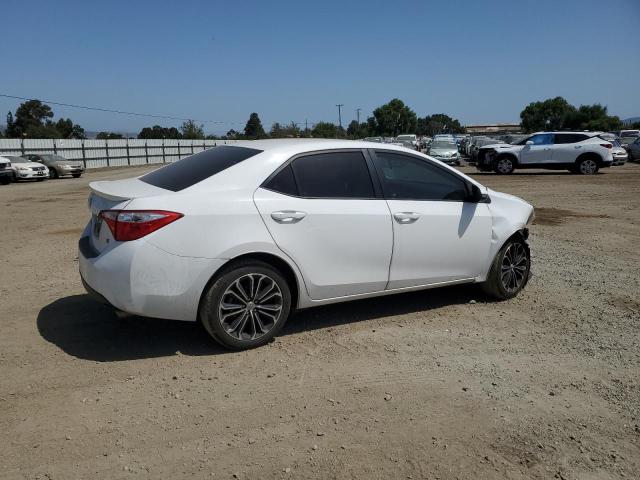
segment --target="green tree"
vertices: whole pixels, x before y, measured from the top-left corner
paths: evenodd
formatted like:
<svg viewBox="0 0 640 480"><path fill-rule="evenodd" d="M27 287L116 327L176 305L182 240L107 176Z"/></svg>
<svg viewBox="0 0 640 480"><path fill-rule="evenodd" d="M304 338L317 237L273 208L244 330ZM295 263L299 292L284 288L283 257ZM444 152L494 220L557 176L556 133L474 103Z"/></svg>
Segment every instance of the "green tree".
<svg viewBox="0 0 640 480"><path fill-rule="evenodd" d="M16 111L14 123L16 136L22 136L25 134L30 137L38 137L38 133L42 132L44 127L51 124L47 124L54 115L52 109L47 105L38 100L28 100L21 104Z"/></svg>
<svg viewBox="0 0 640 480"><path fill-rule="evenodd" d="M338 131L337 127L333 123L325 122L319 122L312 128L311 133L312 137L317 138L336 138Z"/></svg>
<svg viewBox="0 0 640 480"><path fill-rule="evenodd" d="M204 139L204 132L203 125L198 125L192 120L187 120L181 125L180 130L182 134L182 138L187 139Z"/></svg>
<svg viewBox="0 0 640 480"><path fill-rule="evenodd" d="M581 105L567 120L565 127L577 130L588 130L595 131L599 130L606 131L612 131L621 129L623 125L622 121L616 116L609 116L607 107L599 104Z"/></svg>
<svg viewBox="0 0 640 480"><path fill-rule="evenodd" d="M226 134L226 138L229 139L237 139L241 137L241 134L235 130L234 129L230 129Z"/></svg>
<svg viewBox="0 0 640 480"><path fill-rule="evenodd" d="M417 117L415 113L399 99L395 98L389 102L375 109L373 113L374 123L374 130L376 134L386 136L395 136L405 133L411 133L415 132L417 121Z"/></svg>
<svg viewBox="0 0 640 480"><path fill-rule="evenodd" d="M576 109L571 105L562 97L557 97L545 100L541 102L531 102L520 114L522 128L527 132L531 132L545 130L558 130L568 127L568 121L576 114Z"/></svg>
<svg viewBox="0 0 640 480"><path fill-rule="evenodd" d="M435 114L422 118L418 118L416 130L416 135L422 135L433 136L437 134L450 133L464 133L464 128L457 119L455 119L445 114L441 113L439 114Z"/></svg>
<svg viewBox="0 0 640 480"><path fill-rule="evenodd" d="M11 111L10 110L7 114L6 119L6 124L7 124L5 132L5 136L8 138L16 138L20 136L19 132L18 134L17 128L15 124L13 115Z"/></svg>
<svg viewBox="0 0 640 480"><path fill-rule="evenodd" d="M178 129L174 127L167 128L157 125L152 126L154 127L146 127L142 129L139 133L137 137L139 139L161 139L165 138L170 139L178 139L182 138L182 135Z"/></svg>
<svg viewBox="0 0 640 480"><path fill-rule="evenodd" d="M254 112L250 116L248 120L244 129L244 134L247 139L257 139L266 138L266 134L259 118L258 114Z"/></svg>
<svg viewBox="0 0 640 480"><path fill-rule="evenodd" d="M73 139L85 139L86 137L84 129L79 125L74 123L70 118L65 119L61 118L54 124L48 123L47 127L49 128L54 127L58 135L56 138Z"/></svg>
<svg viewBox="0 0 640 480"><path fill-rule="evenodd" d="M357 120L352 120L348 126L346 132L348 137L354 139L359 139L371 136L369 127L368 123L364 122L358 124Z"/></svg>
<svg viewBox="0 0 640 480"><path fill-rule="evenodd" d="M110 139L123 139L124 137L122 134L118 133L103 131L102 131L97 134L96 138L99 139L105 140Z"/></svg>

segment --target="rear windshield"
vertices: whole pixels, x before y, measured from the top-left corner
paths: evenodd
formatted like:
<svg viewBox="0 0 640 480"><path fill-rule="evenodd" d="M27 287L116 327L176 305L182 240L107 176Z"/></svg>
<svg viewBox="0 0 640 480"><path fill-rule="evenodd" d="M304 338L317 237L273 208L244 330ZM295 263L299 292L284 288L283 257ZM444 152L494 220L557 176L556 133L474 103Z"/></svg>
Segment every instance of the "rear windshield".
<svg viewBox="0 0 640 480"><path fill-rule="evenodd" d="M140 180L151 185L176 192L185 189L230 167L262 152L262 150L243 147L219 146L193 155L142 176Z"/></svg>

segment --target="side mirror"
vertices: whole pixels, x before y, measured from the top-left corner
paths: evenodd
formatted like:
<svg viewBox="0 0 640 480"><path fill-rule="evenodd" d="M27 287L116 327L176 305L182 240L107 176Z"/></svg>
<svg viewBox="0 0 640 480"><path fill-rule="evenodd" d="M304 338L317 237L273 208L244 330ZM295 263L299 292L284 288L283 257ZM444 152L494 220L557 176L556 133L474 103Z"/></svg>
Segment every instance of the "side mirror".
<svg viewBox="0 0 640 480"><path fill-rule="evenodd" d="M530 140L526 142L526 145L534 145L534 142Z"/></svg>
<svg viewBox="0 0 640 480"><path fill-rule="evenodd" d="M470 184L471 192L468 198L468 202L479 203L489 203L490 201L488 194L483 193L481 189L475 184Z"/></svg>

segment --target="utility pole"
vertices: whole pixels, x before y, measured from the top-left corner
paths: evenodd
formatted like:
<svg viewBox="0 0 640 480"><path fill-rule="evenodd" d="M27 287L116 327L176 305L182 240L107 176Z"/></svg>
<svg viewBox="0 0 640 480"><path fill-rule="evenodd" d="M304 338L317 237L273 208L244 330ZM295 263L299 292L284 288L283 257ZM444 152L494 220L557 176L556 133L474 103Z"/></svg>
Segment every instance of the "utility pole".
<svg viewBox="0 0 640 480"><path fill-rule="evenodd" d="M342 129L341 118L341 107L345 106L343 105L345 104L338 104L336 105L338 108L339 121L339 125L340 129Z"/></svg>
<svg viewBox="0 0 640 480"><path fill-rule="evenodd" d="M360 124L360 114L361 108L356 108L357 118L358 127Z"/></svg>

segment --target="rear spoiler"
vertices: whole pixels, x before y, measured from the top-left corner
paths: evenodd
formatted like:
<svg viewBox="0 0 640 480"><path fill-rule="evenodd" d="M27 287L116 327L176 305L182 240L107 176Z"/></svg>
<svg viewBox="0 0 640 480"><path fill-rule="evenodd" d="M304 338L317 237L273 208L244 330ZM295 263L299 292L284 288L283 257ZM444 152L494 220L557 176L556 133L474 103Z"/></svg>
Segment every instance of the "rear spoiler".
<svg viewBox="0 0 640 480"><path fill-rule="evenodd" d="M148 184L136 178L131 178L127 179L110 181L104 181L90 182L89 187L93 193L110 200L121 201L136 198L164 195L170 193L174 193L168 190Z"/></svg>

